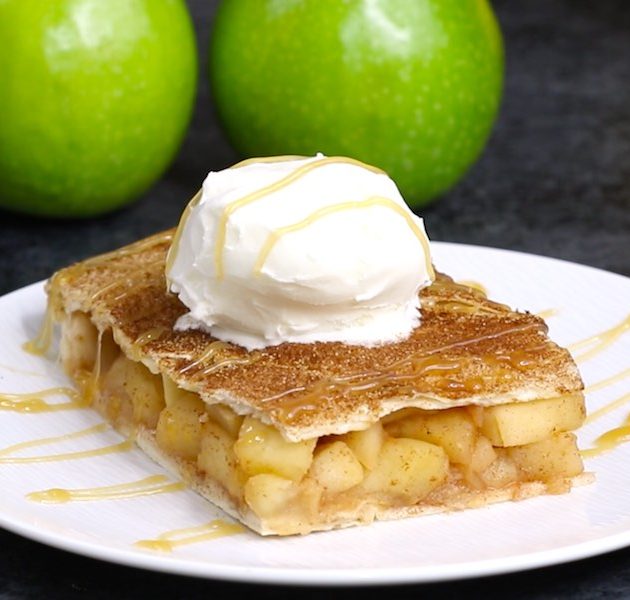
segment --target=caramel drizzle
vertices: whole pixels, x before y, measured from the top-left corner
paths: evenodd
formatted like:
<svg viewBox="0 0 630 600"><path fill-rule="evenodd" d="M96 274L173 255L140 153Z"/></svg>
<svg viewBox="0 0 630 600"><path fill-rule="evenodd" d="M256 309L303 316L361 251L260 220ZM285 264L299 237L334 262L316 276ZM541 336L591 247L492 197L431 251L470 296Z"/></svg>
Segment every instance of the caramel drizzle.
<svg viewBox="0 0 630 600"><path fill-rule="evenodd" d="M270 253L276 244L283 236L303 229L323 218L334 213L350 210L364 209L379 206L390 209L400 215L406 222L422 246L426 270L431 280L435 279L435 275L431 261L428 239L407 211L393 200L382 197L375 196L363 201L349 201L322 207L300 221L277 229L270 233L262 247L254 267L254 274L259 275Z"/></svg>
<svg viewBox="0 0 630 600"><path fill-rule="evenodd" d="M229 343L219 341L215 341L210 343L202 355L178 371L180 375L195 370L194 377L197 378L212 374L225 367L229 367L237 365L248 365L253 363L260 359L260 354L255 352L251 352L241 357L236 356L228 357L214 362L214 360L221 351L232 347ZM204 366L205 362L213 359L212 365Z"/></svg>
<svg viewBox="0 0 630 600"><path fill-rule="evenodd" d="M627 317L611 328L569 346L570 351L586 349L583 353L575 357L576 362L586 361L604 350L613 343L630 328L630 313ZM622 426L616 427L600 435L594 442L594 447L581 451L582 457L591 458L600 455L615 448L624 443L630 441L630 414ZM630 392L629 392L594 411L587 416L585 423L590 423L630 402ZM618 382L630 375L630 367L586 388L587 393L595 391Z"/></svg>
<svg viewBox="0 0 630 600"><path fill-rule="evenodd" d="M629 414L622 426L614 428L597 437L593 447L581 451L581 455L586 458L591 458L600 455L617 447L622 444L630 441L630 416ZM627 402L630 398L630 394L618 399Z"/></svg>
<svg viewBox="0 0 630 600"><path fill-rule="evenodd" d="M586 424L590 423L611 412L624 405L630 401L630 392L629 392L598 409L589 414L585 420Z"/></svg>
<svg viewBox="0 0 630 600"><path fill-rule="evenodd" d="M217 229L215 245L215 272L218 280L223 279L223 254L226 241L228 223L230 218L236 211L261 199L279 190L284 188L313 171L329 164L351 164L379 174L385 174L382 170L357 160L345 157L326 157L308 163L298 168L288 175L275 182L230 203L224 207Z"/></svg>
<svg viewBox="0 0 630 600"><path fill-rule="evenodd" d="M13 457L15 453L32 448L54 444L83 437L109 429L109 425L104 423L69 434L33 440L16 444L0 450L0 464L19 464L52 462L79 459L128 451L133 447L133 442L129 440L103 447L84 451L79 451L23 457Z"/></svg>
<svg viewBox="0 0 630 600"><path fill-rule="evenodd" d="M463 280L458 282L458 284L472 289L481 293L485 296L487 296L488 292L487 288L479 282L471 280Z"/></svg>
<svg viewBox="0 0 630 600"><path fill-rule="evenodd" d="M449 290L449 299L441 299L439 295L426 297L421 300L424 307L436 309L440 308L452 312L475 314L496 314L509 309L507 305L502 304L488 300L485 291L481 290L482 285L475 282L456 282L446 279L440 278L436 278L428 289L429 293L434 292L439 292L445 290ZM473 298L465 298L459 297L452 299L453 291L457 292L459 290L473 296ZM490 301L490 306L485 303Z"/></svg>
<svg viewBox="0 0 630 600"><path fill-rule="evenodd" d="M309 157L301 155L277 155L279 156L257 157L251 158L243 160L229 167L231 169L236 169L253 164L262 163L266 164L282 162L287 162L303 160Z"/></svg>
<svg viewBox="0 0 630 600"><path fill-rule="evenodd" d="M245 532L246 530L243 526L237 523L232 523L219 519L214 520L197 527L193 527L171 530L161 534L155 539L140 540L134 544L137 547L154 551L163 552L171 552L177 547L198 543Z"/></svg>
<svg viewBox="0 0 630 600"><path fill-rule="evenodd" d="M52 343L54 331L54 309L53 305L50 301L47 305L43 321L40 330L34 339L27 341L22 345L22 349L28 353L37 356L44 356L48 351Z"/></svg>
<svg viewBox="0 0 630 600"><path fill-rule="evenodd" d="M401 393L410 393L414 391L413 383L420 378L439 373L446 390L463 390L474 393L483 387L483 380L476 378L464 382L448 378L448 374L457 374L461 369L461 362L456 359L450 359L439 356L443 352L463 346L501 337L533 328L540 329L539 323L527 323L491 334L457 341L432 350L421 355L418 353L399 360L378 370L356 373L341 377L324 378L310 385L295 387L263 399L262 402L282 401L280 408L289 420L293 419L298 413L317 409L318 404L325 398L335 394L348 395L380 388L387 385L409 384L401 389ZM517 369L526 368L533 362L529 354L540 349L541 347L530 348L509 354L499 354L482 359L502 366L510 366ZM400 373L403 368L411 372Z"/></svg>
<svg viewBox="0 0 630 600"><path fill-rule="evenodd" d="M450 312L473 314L497 314L501 312L501 308L495 308L488 306L484 306L482 303L471 300L465 300L461 298L454 300L445 300L437 298L430 298L423 301L423 306L434 309L434 310L441 309Z"/></svg>
<svg viewBox="0 0 630 600"><path fill-rule="evenodd" d="M174 235L171 246L167 254L165 268L165 272L169 273L175 260L177 252L183 231L193 209L198 205L202 198L203 189L200 189L190 201L187 205L183 212Z"/></svg>
<svg viewBox="0 0 630 600"><path fill-rule="evenodd" d="M155 341L161 338L169 329L163 326L151 328L139 335L134 341L132 345L137 348L141 348L150 342Z"/></svg>
<svg viewBox="0 0 630 600"><path fill-rule="evenodd" d="M183 374L200 366L206 361L213 358L221 351L230 347L228 343L220 341L215 341L210 343L202 355L198 358L180 370L179 373Z"/></svg>
<svg viewBox="0 0 630 600"><path fill-rule="evenodd" d="M243 366L252 364L259 359L259 355L251 355L253 356L235 357L227 358L210 365L204 368L199 372L199 376L207 376L216 372L225 367L229 367L237 365Z"/></svg>
<svg viewBox="0 0 630 600"><path fill-rule="evenodd" d="M91 266L97 266L104 263L113 258L132 256L156 245L173 240L173 234L167 231L159 233L125 247L87 259L71 269L85 271ZM24 351L37 356L42 356L46 354L52 343L55 322L54 315L55 309L53 301L49 301L46 309L44 318L39 332L35 338L26 342L22 346ZM111 288L124 282L126 278L116 281L98 290L92 298L93 301ZM53 287L56 281L68 274L63 272L57 272L52 278L51 283ZM162 261L157 261L141 268L144 270Z"/></svg>
<svg viewBox="0 0 630 600"><path fill-rule="evenodd" d="M30 493L26 496L28 500L41 503L61 503L95 501L130 498L177 492L185 489L185 484L181 482L170 482L165 475L154 475L132 482L107 486L76 489L53 488Z"/></svg>
<svg viewBox="0 0 630 600"><path fill-rule="evenodd" d="M628 368L603 380L593 384L585 388L585 393L592 393L601 389L607 387L616 383L630 376L630 368Z"/></svg>
<svg viewBox="0 0 630 600"><path fill-rule="evenodd" d="M129 294L130 291L141 286L137 279L134 279L135 275L147 273L151 269L155 267L160 267L163 263L163 259L156 259L156 260L134 269L130 272L125 274L125 276L115 279L113 281L94 292L90 299L90 303L93 303L105 294L121 286L126 286L122 293L115 297L115 300L120 300Z"/></svg>
<svg viewBox="0 0 630 600"><path fill-rule="evenodd" d="M630 413L622 426L614 428L600 435L594 442L594 446L581 452L582 456L586 458L590 458L601 454L615 448L623 443L630 441ZM585 420L586 425L612 412L630 402L630 392L629 392L610 402L589 414ZM584 392L590 393L614 384L630 376L630 367L599 382L587 387Z"/></svg>
<svg viewBox="0 0 630 600"><path fill-rule="evenodd" d="M81 395L75 389L64 387L54 387L35 392L6 394L0 394L0 411L4 410L23 413L35 413L52 412L85 408L88 404ZM70 400L66 402L52 403L46 402L44 398L52 396L65 396Z"/></svg>
<svg viewBox="0 0 630 600"><path fill-rule="evenodd" d="M576 362L583 362L588 360L605 349L613 343L630 328L630 313L623 320L616 325L604 331L577 342L568 346L569 351L572 353L586 348L590 348L582 353L575 357Z"/></svg>
<svg viewBox="0 0 630 600"><path fill-rule="evenodd" d="M79 384L82 391L83 398L87 405L92 405L98 394L101 372L102 360L103 340L104 330L98 330L97 350L94 364L92 370L83 374L75 374L75 379Z"/></svg>
<svg viewBox="0 0 630 600"><path fill-rule="evenodd" d="M0 364L0 369L8 371L14 373L24 375L31 377L39 377L44 378L49 376L45 373L42 373L25 369L19 367L11 366L13 365Z"/></svg>

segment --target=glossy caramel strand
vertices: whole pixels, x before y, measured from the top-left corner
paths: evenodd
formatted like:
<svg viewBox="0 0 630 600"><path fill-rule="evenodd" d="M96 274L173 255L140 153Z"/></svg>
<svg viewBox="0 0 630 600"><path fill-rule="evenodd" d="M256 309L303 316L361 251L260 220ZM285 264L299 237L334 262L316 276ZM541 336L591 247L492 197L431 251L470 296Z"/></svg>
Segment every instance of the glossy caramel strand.
<svg viewBox="0 0 630 600"><path fill-rule="evenodd" d="M399 204L388 198L375 196L361 201L347 201L323 207L315 211L300 221L277 229L271 232L263 244L254 267L254 275L259 276L269 255L277 243L285 236L308 227L317 221L330 215L344 211L366 209L377 207L387 208L400 216L406 223L417 239L422 248L423 264L431 280L435 279L435 273L431 262L429 244L426 235L416 224L413 219Z"/></svg>
<svg viewBox="0 0 630 600"><path fill-rule="evenodd" d="M81 502L123 499L177 492L185 489L185 484L181 482L173 482L163 475L153 475L136 481L120 484L76 489L54 488L29 493L26 497L30 501L49 504L56 504L74 502Z"/></svg>
<svg viewBox="0 0 630 600"><path fill-rule="evenodd" d="M33 413L54 412L84 408L89 405L84 399L82 395L72 388L62 387L54 387L34 392L22 393L4 393L0 394L0 410L4 410L23 413ZM48 402L46 399L50 397L64 396L68 400L61 402Z"/></svg>
<svg viewBox="0 0 630 600"><path fill-rule="evenodd" d="M595 441L593 447L581 451L581 455L585 458L592 458L612 450L625 443L630 442L630 413L622 425L611 429L600 435ZM618 400L624 400L624 403L630 401L630 392ZM618 401L613 403L615 405Z"/></svg>
<svg viewBox="0 0 630 600"><path fill-rule="evenodd" d="M507 353L500 350L495 353L468 357L452 356L447 353L461 346L466 346L533 328L540 328L542 324L529 322L523 325L509 327L496 333L457 341L429 352L413 354L382 368L367 372L359 372L343 377L324 378L308 386L299 386L267 398L263 402L273 402L277 411L284 415L289 422L297 418L301 413L317 410L322 402L335 396L349 396L361 393L367 399L366 392L387 388L390 396L416 394L420 389L419 384L429 378L434 378L434 386L445 392L461 391L471 396L488 386L481 375L465 379L461 375L466 362L477 362L490 368L493 382L511 380L513 371L524 371L536 365L535 356L548 342L528 348L523 348Z"/></svg>
<svg viewBox="0 0 630 600"><path fill-rule="evenodd" d="M628 414L624 422L621 426L615 427L601 434L595 441L593 447L582 451L582 455L586 458L594 457L609 451L624 443L630 441L630 414ZM585 420L585 424L589 424L614 411L630 403L630 392L626 392L619 397L607 403L589 414ZM591 385L584 390L588 393L613 385L629 377L630 377L630 367Z"/></svg>
<svg viewBox="0 0 630 600"><path fill-rule="evenodd" d="M0 464L17 464L51 462L87 458L126 451L132 448L133 442L129 440L90 450L47 454L23 457L14 455L24 450L44 446L52 445L92 435L110 429L109 424L102 423L76 432L58 436L35 439L15 444L0 450Z"/></svg>
<svg viewBox="0 0 630 600"><path fill-rule="evenodd" d="M222 519L216 519L199 526L171 530L161 534L154 539L141 540L133 544L137 547L158 552L171 552L176 548L181 546L199 543L219 538L238 534L246 531L245 527L239 524L226 521Z"/></svg>
<svg viewBox="0 0 630 600"><path fill-rule="evenodd" d="M568 349L573 353L584 350L582 353L576 355L575 359L578 363L587 361L599 354L616 341L617 339L630 330L630 314L629 314L617 324L612 327L578 342L569 345Z"/></svg>
<svg viewBox="0 0 630 600"><path fill-rule="evenodd" d="M352 164L376 173L383 173L382 170L354 159L346 157L333 156L323 158L306 163L279 180L274 182L228 204L224 209L218 224L214 251L215 267L215 272L217 279L221 280L223 276L223 255L226 242L229 219L235 212L244 207L258 201L304 177L311 172L330 164Z"/></svg>

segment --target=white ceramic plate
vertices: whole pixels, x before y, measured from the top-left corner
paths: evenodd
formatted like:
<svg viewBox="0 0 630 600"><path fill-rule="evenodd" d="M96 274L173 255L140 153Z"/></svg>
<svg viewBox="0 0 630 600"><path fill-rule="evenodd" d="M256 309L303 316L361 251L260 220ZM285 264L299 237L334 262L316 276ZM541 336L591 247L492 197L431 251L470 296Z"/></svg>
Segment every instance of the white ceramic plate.
<svg viewBox="0 0 630 600"><path fill-rule="evenodd" d="M292 538L262 538L248 532L176 548L170 553L158 553L133 546L140 539L153 539L167 530L197 526L216 518L228 519L190 491L135 498L61 504L43 504L26 499L27 493L50 488L83 488L125 483L163 472L138 450L77 460L30 464L0 464L0 525L19 534L70 551L118 563L160 571L236 581L321 585L354 585L436 581L509 572L575 560L630 545L630 443L586 462L587 469L596 472L597 482L560 496L549 496L446 515L438 515ZM620 324L630 313L630 278L561 261L502 250L443 243L433 243L436 267L458 279L483 283L492 298L530 312L556 311L548 320L551 337L566 346ZM20 346L37 333L46 302L39 283L0 298L0 392L29 392L67 383L54 362L26 354ZM0 450L13 444L78 431L101 421L90 409L68 411L28 414L0 410ZM630 327L600 352L578 363L588 386L630 369ZM112 430L58 444L22 450L17 456L88 449L122 441ZM630 402L582 428L579 437L581 447L588 447L599 434L622 424L630 411ZM589 412L630 392L630 372L587 395Z"/></svg>

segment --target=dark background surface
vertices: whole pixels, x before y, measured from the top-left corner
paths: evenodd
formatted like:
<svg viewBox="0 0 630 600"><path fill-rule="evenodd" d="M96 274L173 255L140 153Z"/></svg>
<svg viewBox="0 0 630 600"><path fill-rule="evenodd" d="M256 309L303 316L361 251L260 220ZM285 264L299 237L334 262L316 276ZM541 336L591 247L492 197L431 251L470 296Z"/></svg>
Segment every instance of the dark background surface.
<svg viewBox="0 0 630 600"><path fill-rule="evenodd" d="M423 212L429 237L436 240L506 248L566 259L630 276L630 4L624 0L495 0L494 4L504 32L507 57L505 96L497 125L482 158L456 187ZM217 125L205 76L207 46L216 0L187 0L197 27L201 65L199 96L195 115L179 156L161 180L135 204L112 215L82 222L35 220L0 212L0 294L47 277L59 267L175 225L183 208L209 171L224 167L237 160ZM247 585L185 578L112 565L58 551L5 532L0 532L0 598L116 598L155 597L194 598L241 595L260 598L323 597L338 593L348 598L365 597L366 589L297 588ZM405 598L421 596L439 598L479 595L488 598L630 598L630 549L582 561L518 574L432 585L390 587L385 593Z"/></svg>

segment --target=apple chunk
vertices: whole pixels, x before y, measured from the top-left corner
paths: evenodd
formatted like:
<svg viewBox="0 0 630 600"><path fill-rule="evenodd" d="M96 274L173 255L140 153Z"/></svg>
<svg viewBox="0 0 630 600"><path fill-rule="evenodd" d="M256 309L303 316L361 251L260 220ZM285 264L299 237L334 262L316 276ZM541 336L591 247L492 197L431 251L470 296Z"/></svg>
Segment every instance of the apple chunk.
<svg viewBox="0 0 630 600"><path fill-rule="evenodd" d="M402 437L411 438L432 443L443 447L452 463L468 464L471 460L475 445L477 435L477 431L468 412L460 407L437 411L430 411L418 410L390 423L386 427L387 432L394 437Z"/></svg>
<svg viewBox="0 0 630 600"><path fill-rule="evenodd" d="M68 375L73 376L82 371L91 371L94 367L96 359L98 344L98 332L86 313L77 311L66 317L62 331L62 335L60 343L60 351L64 359L64 368Z"/></svg>
<svg viewBox="0 0 630 600"><path fill-rule="evenodd" d="M389 438L384 442L377 464L373 470L368 473L361 485L365 491L370 492L383 493L390 496L401 497L407 502L416 502L420 500L445 481L448 473L449 463L448 458L444 450L440 447L430 443L414 439L404 438Z"/></svg>
<svg viewBox="0 0 630 600"><path fill-rule="evenodd" d="M337 440L317 447L309 473L321 486L328 493L340 493L356 485L362 481L364 472L361 464L351 449L344 442Z"/></svg>
<svg viewBox="0 0 630 600"><path fill-rule="evenodd" d="M209 418L213 420L218 424L226 431L236 438L240 430L244 417L236 413L228 406L220 404L212 404L206 406L206 412Z"/></svg>
<svg viewBox="0 0 630 600"><path fill-rule="evenodd" d="M165 404L161 377L150 372L148 368L141 363L127 358L124 354L120 354L114 361L110 368L101 381L101 391L108 399L107 413L113 421L117 422L120 415L131 415L135 425L141 424L152 429L157 425L160 414Z"/></svg>
<svg viewBox="0 0 630 600"><path fill-rule="evenodd" d="M488 488L502 488L512 484L519 480L519 469L512 459L506 454L507 450L500 448L497 451L497 457L480 475L481 479Z"/></svg>
<svg viewBox="0 0 630 600"><path fill-rule="evenodd" d="M376 422L367 429L358 431L351 431L339 437L352 451L361 464L368 469L373 469L377 462L380 451L385 437L385 433L381 422Z"/></svg>
<svg viewBox="0 0 630 600"><path fill-rule="evenodd" d="M579 428L584 421L585 415L584 399L582 394L574 394L561 397L520 403L514 403L490 407L485 409L481 429L482 433L489 438L494 446L505 447L519 446L540 441L557 432L569 431Z"/></svg>
<svg viewBox="0 0 630 600"><path fill-rule="evenodd" d="M163 375L162 378L164 389L165 405L170 408L175 407L194 411L200 414L204 412L205 408L205 404L198 394L181 388L167 375Z"/></svg>
<svg viewBox="0 0 630 600"><path fill-rule="evenodd" d="M508 450L508 455L518 467L526 480L540 480L544 481L559 477L573 477L583 471L583 464L576 443L576 436L571 433L558 433L547 439L519 447L513 447Z"/></svg>
<svg viewBox="0 0 630 600"><path fill-rule="evenodd" d="M167 406L160 414L156 429L156 441L161 448L187 460L196 461L201 445L202 429L203 425L201 419L203 412L186 406L182 404Z"/></svg>
<svg viewBox="0 0 630 600"><path fill-rule="evenodd" d="M286 506L297 494L297 490L298 484L291 480L268 473L263 473L250 477L246 482L244 488L244 499L249 506L259 517L266 518L274 516L280 513L284 510Z"/></svg>
<svg viewBox="0 0 630 600"><path fill-rule="evenodd" d="M150 372L148 368L139 362L129 361L127 372L127 378L125 385L133 406L133 411L136 422L141 423L150 428L154 428L157 424L160 413L165 404L161 377Z"/></svg>
<svg viewBox="0 0 630 600"><path fill-rule="evenodd" d="M222 485L233 498L240 498L243 492L243 485L246 477L238 466L238 461L234 449L234 438L217 424L212 421L209 421L203 425L200 450L197 461L197 467L208 476Z"/></svg>
<svg viewBox="0 0 630 600"><path fill-rule="evenodd" d="M314 450L316 439L293 442L284 439L278 430L271 426L263 423L254 417L248 416L243 420L234 449L240 465L248 475L254 475L262 473L271 473L295 481L300 480L310 467Z"/></svg>

